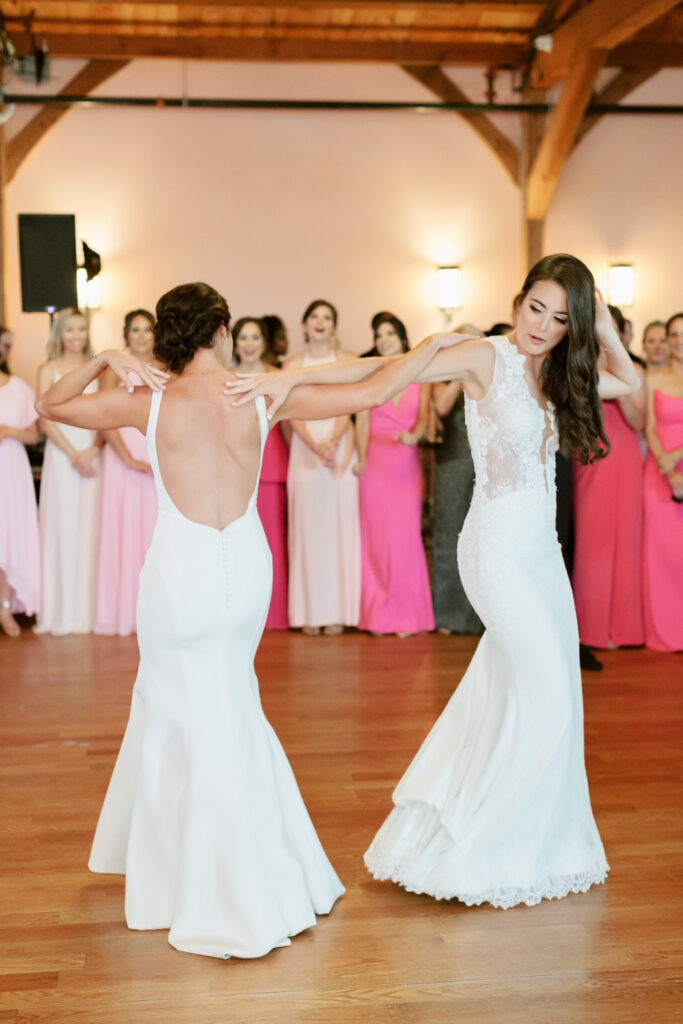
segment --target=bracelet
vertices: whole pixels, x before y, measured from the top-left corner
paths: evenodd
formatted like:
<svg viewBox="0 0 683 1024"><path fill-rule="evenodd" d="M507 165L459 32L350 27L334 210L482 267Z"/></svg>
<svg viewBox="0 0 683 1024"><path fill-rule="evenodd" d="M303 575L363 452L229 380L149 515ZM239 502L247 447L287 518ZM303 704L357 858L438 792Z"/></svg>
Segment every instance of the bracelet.
<svg viewBox="0 0 683 1024"><path fill-rule="evenodd" d="M93 352L91 357L95 362L98 367L102 370L106 369L105 365L100 362L99 357L99 352Z"/></svg>

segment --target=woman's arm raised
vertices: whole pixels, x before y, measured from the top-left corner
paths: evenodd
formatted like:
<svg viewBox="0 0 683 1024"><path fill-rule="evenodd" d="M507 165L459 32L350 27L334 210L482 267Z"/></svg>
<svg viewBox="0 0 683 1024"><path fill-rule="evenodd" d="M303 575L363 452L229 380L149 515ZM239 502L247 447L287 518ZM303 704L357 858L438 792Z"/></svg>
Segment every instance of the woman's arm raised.
<svg viewBox="0 0 683 1024"><path fill-rule="evenodd" d="M600 293L596 288L596 308L595 329L600 347L605 355L607 370L600 370L598 386L599 397L604 400L626 397L637 391L641 383L633 362L614 329L610 312Z"/></svg>
<svg viewBox="0 0 683 1024"><path fill-rule="evenodd" d="M162 390L169 375L153 367L146 366L133 357L119 350L108 350L98 354L54 383L36 402L36 408L41 418L97 430L104 430L129 425L136 427L144 432L149 410L149 394L146 389L134 389L128 374L133 371L151 390ZM115 388L89 395L82 394L86 387L105 370L108 365L124 384L126 388Z"/></svg>

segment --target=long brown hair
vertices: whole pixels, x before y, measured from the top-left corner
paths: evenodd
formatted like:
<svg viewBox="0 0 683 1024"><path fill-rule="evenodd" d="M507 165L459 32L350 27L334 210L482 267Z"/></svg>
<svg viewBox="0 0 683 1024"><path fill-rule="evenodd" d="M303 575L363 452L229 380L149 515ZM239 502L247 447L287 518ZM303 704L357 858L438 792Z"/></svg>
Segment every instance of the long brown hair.
<svg viewBox="0 0 683 1024"><path fill-rule="evenodd" d="M598 393L598 368L599 347L595 331L595 283L590 270L577 258L567 254L554 254L543 258L529 271L517 300L522 301L536 282L547 280L555 281L565 290L567 302L568 326L566 337L548 353L542 367L542 390L556 408L561 453L584 464L606 457L611 447L604 431L601 405Z"/></svg>

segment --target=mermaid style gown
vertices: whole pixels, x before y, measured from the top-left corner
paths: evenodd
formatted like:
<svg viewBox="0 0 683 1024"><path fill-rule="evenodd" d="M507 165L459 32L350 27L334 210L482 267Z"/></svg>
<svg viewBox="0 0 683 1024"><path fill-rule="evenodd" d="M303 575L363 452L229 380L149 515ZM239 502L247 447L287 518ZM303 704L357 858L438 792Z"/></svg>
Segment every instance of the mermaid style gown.
<svg viewBox="0 0 683 1024"><path fill-rule="evenodd" d="M467 425L476 471L475 493L458 545L459 568L468 596L486 628L466 674L393 793L394 807L364 856L367 867L378 879L391 879L407 889L445 899L456 898L469 905L487 902L503 908L585 890L605 879L608 867L591 808L584 764L581 680L579 667L577 623L571 591L555 530L554 464L558 442L551 408L546 416L529 391L524 376L525 358L505 337L491 338L496 354L494 378L485 397L477 403L466 398Z"/></svg>
<svg viewBox="0 0 683 1024"><path fill-rule="evenodd" d="M170 930L169 943L179 950L218 957L257 957L290 942L290 937L316 923L316 914L326 914L344 890L321 847L285 755L262 710L253 660L267 615L272 577L271 556L256 508L256 487L243 514L220 531L185 518L171 501L160 475L154 438L162 392L153 393L146 439L159 501L158 521L141 575L138 602L138 639L141 657L128 724L96 830L89 865L91 871L126 874L125 912L129 928ZM263 398L256 399L261 435L261 458L268 429Z"/></svg>

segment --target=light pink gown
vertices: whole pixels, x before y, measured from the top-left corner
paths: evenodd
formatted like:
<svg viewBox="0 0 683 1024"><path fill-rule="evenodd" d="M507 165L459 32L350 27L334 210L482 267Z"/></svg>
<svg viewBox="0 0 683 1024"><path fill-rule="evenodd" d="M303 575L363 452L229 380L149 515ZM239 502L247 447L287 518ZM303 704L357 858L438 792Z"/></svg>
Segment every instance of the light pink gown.
<svg viewBox="0 0 683 1024"><path fill-rule="evenodd" d="M357 626L360 606L360 573L361 567L358 495L358 480L352 470L355 459L353 431L347 428L337 448L335 466L329 470L296 433L292 436L288 472L289 619L292 627L317 627L335 624ZM307 426L314 439L328 438L335 420L308 421ZM322 360L304 356L303 365L315 365L335 361L333 354Z"/></svg>
<svg viewBox="0 0 683 1024"><path fill-rule="evenodd" d="M0 442L0 566L15 592L12 599L11 611L34 615L40 609L40 547L37 506L31 469L24 445L14 438L6 438ZM24 429L30 427L38 418L35 409L35 393L23 380L11 375L9 380L0 390L0 425Z"/></svg>
<svg viewBox="0 0 683 1024"><path fill-rule="evenodd" d="M273 582L271 599L265 628L284 629L289 628L288 605L287 503L287 476L289 453L280 429L278 424L270 431L265 445L257 497L257 507L272 556L273 566Z"/></svg>
<svg viewBox="0 0 683 1024"><path fill-rule="evenodd" d="M608 456L592 465L574 467L574 498L575 544L573 588L581 642L589 646L606 649L612 645L621 646L641 645L644 641L642 598L642 552L643 462L637 434L626 422L616 401L602 402L605 432L612 446Z"/></svg>
<svg viewBox="0 0 683 1024"><path fill-rule="evenodd" d="M101 473L97 570L94 632L98 634L128 636L136 631L136 611L139 576L152 536L157 516L157 499L153 475L127 467L108 443L101 454ZM122 441L135 460L148 462L145 438L136 428L128 426L119 430Z"/></svg>
<svg viewBox="0 0 683 1024"><path fill-rule="evenodd" d="M658 471L654 458L650 452L646 461L644 498L643 581L645 628L645 643L650 648L662 651L683 651L683 504L675 502L668 482ZM683 400L655 390L654 403L658 435L666 450L670 450L683 446ZM683 473L683 459L677 465L677 471Z"/></svg>
<svg viewBox="0 0 683 1024"><path fill-rule="evenodd" d="M360 629L381 633L416 632L435 629L429 578L421 533L423 476L417 447L403 444L395 438L400 432L412 429L419 413L421 385L414 382L406 388L397 407L393 399L370 412L370 432L366 469L359 484L362 559Z"/></svg>

